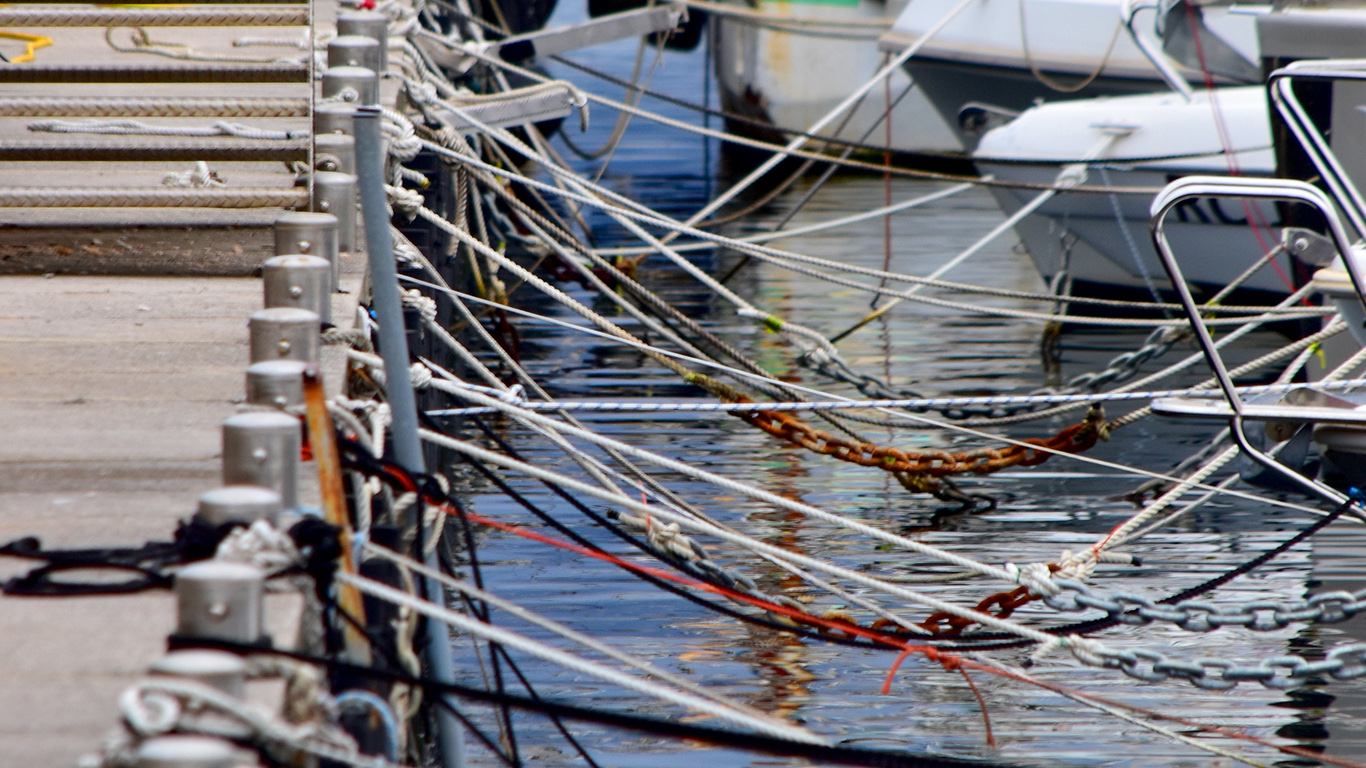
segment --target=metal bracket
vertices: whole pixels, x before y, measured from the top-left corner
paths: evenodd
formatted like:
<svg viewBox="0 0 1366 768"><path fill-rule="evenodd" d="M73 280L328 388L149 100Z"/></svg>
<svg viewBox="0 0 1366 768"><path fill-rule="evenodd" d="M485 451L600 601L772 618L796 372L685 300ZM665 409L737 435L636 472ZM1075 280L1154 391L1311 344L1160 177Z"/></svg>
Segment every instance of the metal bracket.
<svg viewBox="0 0 1366 768"><path fill-rule="evenodd" d="M482 131L484 127L501 128L566 117L576 109L580 110L582 125L587 126L587 103L583 93L569 83L554 82L505 92L506 98L483 98L462 105L449 101L438 103L450 117L447 122L453 129L466 134Z"/></svg>
<svg viewBox="0 0 1366 768"><path fill-rule="evenodd" d="M620 39L674 30L686 17L686 7L679 4L670 4L612 14L573 25L517 35L487 43L481 48L484 53L497 56L507 61L523 61L555 55Z"/></svg>
<svg viewBox="0 0 1366 768"><path fill-rule="evenodd" d="M1188 176L1170 184L1155 198L1151 208L1151 235L1160 260L1170 279L1225 401L1224 406L1212 401L1166 400L1153 403L1155 409L1171 415L1202 416L1228 419L1233 438L1243 453L1259 464L1285 477L1303 490L1339 505L1349 500L1346 495L1291 470L1254 444L1247 435L1244 422L1249 419L1317 421L1366 425L1366 414L1317 404L1299 406L1250 404L1243 401L1216 346L1175 257L1165 232L1166 218L1178 204L1198 198L1221 197L1287 201L1312 206L1324 217L1333 244L1342 256L1348 274L1359 296L1366 302L1362 269L1352 254L1348 237L1332 201L1319 189L1305 182L1273 179L1262 180L1233 177Z"/></svg>

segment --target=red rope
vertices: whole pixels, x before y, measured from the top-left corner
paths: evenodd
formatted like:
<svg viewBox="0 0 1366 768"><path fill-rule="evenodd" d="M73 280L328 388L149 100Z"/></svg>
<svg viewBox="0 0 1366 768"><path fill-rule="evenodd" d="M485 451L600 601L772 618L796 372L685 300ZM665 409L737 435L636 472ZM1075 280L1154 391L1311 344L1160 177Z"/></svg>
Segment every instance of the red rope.
<svg viewBox="0 0 1366 768"><path fill-rule="evenodd" d="M470 522L615 565L622 568L726 597L811 625L866 639L900 651L890 668L882 688L883 694L889 694L893 677L908 656L919 654L951 671L958 671L964 675L981 708L988 745L995 744L985 700L971 679L966 677L966 670L978 671L1162 721L1177 723L1198 730L1342 768L1366 768L1366 764L1328 756L1301 747L1277 744L1244 731L1206 724L1179 716L1166 714L1102 696L1083 692L1019 673L974 661L933 647L913 644L896 637L841 620L822 617L658 568L636 564L614 555L591 549L519 526L501 522L470 512L444 500L427 499L448 515L461 516ZM416 486L406 477L402 485L409 488Z"/></svg>
<svg viewBox="0 0 1366 768"><path fill-rule="evenodd" d="M1192 37L1204 85L1207 91L1219 140L1222 147L1230 175L1235 176L1243 175L1236 156L1223 112L1219 104L1217 90L1212 73L1207 63L1200 32L1199 13L1192 2L1185 2L1184 7L1191 29ZM1273 249L1262 231L1270 228L1258 209L1246 198L1241 203L1249 226L1263 254L1270 254ZM1268 262L1290 292L1295 290L1294 282L1272 255Z"/></svg>

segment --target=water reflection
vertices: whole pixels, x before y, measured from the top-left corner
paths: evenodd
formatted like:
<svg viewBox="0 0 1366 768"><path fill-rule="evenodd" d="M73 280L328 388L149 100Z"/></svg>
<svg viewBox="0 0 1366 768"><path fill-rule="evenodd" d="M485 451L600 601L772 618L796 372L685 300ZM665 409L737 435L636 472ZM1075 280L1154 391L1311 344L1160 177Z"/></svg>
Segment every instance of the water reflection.
<svg viewBox="0 0 1366 768"><path fill-rule="evenodd" d="M893 654L801 640L720 617L649 587L609 567L504 536L486 536L480 550L489 587L725 694L853 743L1052 764L1174 766L1209 764L1208 756L1039 690L979 673L973 678L988 703L1000 749L984 746L977 703L962 678L917 658L904 664L889 695L879 693ZM584 417L595 429L708 470L759 484L770 491L915 535L927 542L991 563L1048 561L1088 545L1133 513L1121 497L1143 479L1068 459L964 483L999 500L996 511L945 517L940 501L908 494L885 472L846 465L778 443L735 419L675 414L632 418ZM932 393L1026 391L1045 383L1038 325L906 304L844 341L840 349L854 367ZM1347 757L1366 749L1366 701L1361 685L1337 682L1284 694L1246 686L1229 695L1178 684L1146 685L1050 656L1035 668L1046 679L1148 707ZM1306 515L1240 499L1222 499L1142 543L1143 567L1106 567L1096 573L1098 585L1159 597L1190 587L1274 547L1306 523ZM700 395L635 350L567 330L518 321L525 365L554 394L568 398L694 398ZM950 573L948 566L873 543L861 535L662 472L672 489L718 519L770 543L892 579ZM678 216L704 203L713 180L700 142L636 122L605 178L614 188ZM730 307L655 256L639 264L639 279L782 379L854 394L796 365L791 346L736 316ZM1361 588L1366 539L1335 529L1214 595L1219 605L1235 605L1270 595L1300 596L1309 588ZM1120 628L1103 634L1114 647L1175 649L1182 654L1254 661L1290 652L1311 654L1366 633L1357 623L1256 634L1233 629L1197 636L1170 627ZM728 286L750 302L825 332L843 330L868 312L868 295L756 262L738 271ZM928 273L1000 220L988 195L972 191L929 209L908 212L892 221L893 268ZM576 725L574 730L606 764L637 766L799 764ZM1207 441L1211 429L1200 424L1147 419L1093 450L1094 457L1165 471ZM541 695L650 714L679 716L674 709L604 688L565 670L527 660L524 665ZM859 227L780 241L782 246L866 266L882 266L883 223L874 220ZM1027 260L1003 241L985 249L949 277L1005 288L1038 290L1042 287ZM883 204L881 178L836 179L791 220L797 226ZM813 611L847 607L763 561L707 540L719 560L752 576L764 591L811 599ZM1063 376L1092 369L1141 342L1141 333L1086 333L1062 337L1058 351ZM575 532L622 556L636 556L567 504L530 481L510 477L514 486ZM870 439L906 447L979 445L981 441L952 433L859 426ZM577 474L577 467L540 437L501 421L499 431L538 465ZM788 215L809 180L752 216L723 228L731 236L763 231ZM656 87L695 88L699 54L667 54ZM968 605L995 588L971 581L919 585L928 594ZM470 501L477 511L516 523L533 519L497 494L480 492ZM535 717L517 721L524 744L559 744L554 729ZM723 274L737 264L734 252L698 251L691 258L711 274ZM600 244L627 242L622 231L599 216L589 215ZM532 309L572 320L574 315L523 290L520 297ZM937 184L894 182L893 200L923 194ZM1246 359L1273 348L1281 339L1266 335L1237 354ZM604 300L569 284L566 291L621 320ZM590 54L598 66L631 60L610 46ZM1009 428L1016 437L1043 434L1068 420ZM1234 746L1268 763L1294 764L1264 748ZM571 752L546 750L546 765L574 764ZM586 145L600 145L612 121L600 118ZM913 605L886 605L914 620L927 614ZM1018 615L1033 622L1055 618L1035 606ZM465 646L457 646L460 669L477 670ZM974 303L1008 306L1011 300L986 297ZM1005 659L1023 664L1024 652Z"/></svg>

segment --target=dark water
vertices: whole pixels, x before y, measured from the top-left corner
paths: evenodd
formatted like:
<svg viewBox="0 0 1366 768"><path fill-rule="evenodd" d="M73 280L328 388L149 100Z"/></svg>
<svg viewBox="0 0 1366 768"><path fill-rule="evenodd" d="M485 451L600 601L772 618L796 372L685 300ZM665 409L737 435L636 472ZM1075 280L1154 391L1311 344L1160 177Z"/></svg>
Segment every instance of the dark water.
<svg viewBox="0 0 1366 768"><path fill-rule="evenodd" d="M904 664L889 696L879 692L894 655L790 638L721 617L642 583L612 566L512 537L490 534L479 539L483 576L491 589L728 696L805 724L817 733L865 746L997 759L1030 764L1195 766L1228 762L1024 684L975 673L1000 747L985 746L978 706L961 677L915 657ZM1115 499L1144 479L1118 469L1064 459L963 482L966 489L997 498L994 512L935 520L944 503L907 493L887 474L826 459L781 444L730 416L676 414L653 416L584 415L591 427L635 445L991 563L1048 561L1092 542L1133 513L1131 504ZM930 393L1025 391L1043 384L1039 324L906 304L839 345L854 367ZM1232 693L1205 692L1177 682L1148 686L1053 655L1033 669L1049 681L1156 710L1350 758L1362 752L1365 699L1361 685L1340 682L1284 694L1246 685ZM1160 596L1189 587L1272 548L1313 519L1304 513L1226 496L1132 547L1143 567L1101 567L1094 579L1099 586ZM518 320L525 365L553 394L561 398L694 399L698 393L634 350L563 329ZM656 476L708 513L763 540L894 580L944 572L945 567L844 530L661 471ZM603 178L613 189L683 218L725 187L728 170L714 142L636 120ZM640 267L641 280L782 378L850 395L857 393L800 369L787 343L736 318L726 304L656 256ZM1308 654L1363 633L1348 624L1262 633L1226 630L1202 636L1167 628L1110 630L1099 636L1111 645L1250 661L1290 652ZM924 275L1001 220L988 194L974 191L893 219L893 268ZM1214 595L1226 604L1268 596L1300 597L1319 580L1350 588L1363 563L1360 534L1341 525ZM867 312L868 295L755 262L740 272L730 287L761 308L831 334ZM572 730L603 765L724 767L800 763L576 724ZM1206 441L1210 426L1148 418L1088 453L1095 458L1164 472ZM681 711L529 658L521 663L543 697L677 719ZM793 250L878 267L885 247L881 220L779 242ZM1005 237L948 275L960 281L1027 290L1043 289L1027 259ZM796 226L883 205L886 192L881 178L855 177L831 181L792 222ZM1069 334L1062 345L1064 375L1087 371L1142 342L1142 333ZM718 560L752 577L767 591L811 598L818 611L841 606L738 550L709 542ZM556 731L540 717L515 717L523 758L547 765L576 764L577 758ZM704 92L705 52L665 54L652 87L696 101ZM573 530L613 552L628 553L623 544L530 480L508 476L514 486ZM980 440L944 431L865 427L867 438L904 447L977 446ZM497 427L532 462L580 477L580 469L545 440L502 422ZM468 501L475 511L504 520L532 524L533 517L459 467L452 472L476 491ZM726 232L735 236L766 230L784 217L811 183L808 179ZM576 59L627 77L636 45L632 41L577 54ZM923 586L926 593L972 605L998 587L981 581ZM588 134L573 134L575 142L592 149L607 141L615 115L599 108ZM1292 764L1287 755L1180 729L1270 764ZM523 289L517 301L533 310L576 322L570 312ZM620 97L620 91L553 63L549 71L600 93ZM701 268L720 275L736 262L735 254L692 253ZM631 243L626 235L601 216L591 217L599 243ZM482 667L468 643L457 643L458 670L477 681ZM632 328L607 302L570 283L564 289ZM934 184L896 181L890 195L897 201L933 190ZM1249 358L1283 341L1269 334L1255 339L1237 354ZM1011 427L1017 438L1050 433L1065 421ZM695 123L701 117L647 98L643 106ZM547 634L495 614L495 619L537 638ZM1021 619L1053 621L1046 610L1025 608ZM906 616L923 617L923 609L881 601ZM493 730L490 713L473 709L479 723ZM475 747L476 764L493 764L495 758ZM1002 298L971 301L1038 308ZM577 19L578 9L563 9L556 21ZM579 160L577 167L591 174L598 163Z"/></svg>

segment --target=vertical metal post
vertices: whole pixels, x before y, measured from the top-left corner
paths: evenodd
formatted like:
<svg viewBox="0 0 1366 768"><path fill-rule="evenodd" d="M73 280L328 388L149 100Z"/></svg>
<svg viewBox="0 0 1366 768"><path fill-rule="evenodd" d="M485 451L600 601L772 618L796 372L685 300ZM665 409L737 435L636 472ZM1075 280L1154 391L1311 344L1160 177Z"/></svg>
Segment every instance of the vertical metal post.
<svg viewBox="0 0 1366 768"><path fill-rule="evenodd" d="M332 39L327 46L327 63L329 68L346 66L366 68L380 75L381 69L381 55L379 42L372 37L342 34Z"/></svg>
<svg viewBox="0 0 1366 768"><path fill-rule="evenodd" d="M239 763L237 752L229 742L212 737L174 735L153 737L138 745L133 757L133 765L137 768L231 768Z"/></svg>
<svg viewBox="0 0 1366 768"><path fill-rule="evenodd" d="M262 638L263 614L264 572L252 565L206 559L184 567L175 575L174 590L177 601L177 635L188 638L218 639L246 643L256 643Z"/></svg>
<svg viewBox="0 0 1366 768"><path fill-rule="evenodd" d="M380 64L377 74L383 77L388 69L388 32L389 18L384 14L374 11L355 10L338 13L336 20L337 35L362 35L370 37L378 42L381 55Z"/></svg>
<svg viewBox="0 0 1366 768"><path fill-rule="evenodd" d="M353 175L355 167L355 151L352 137L339 133L329 133L314 136L315 170Z"/></svg>
<svg viewBox="0 0 1366 768"><path fill-rule="evenodd" d="M263 301L264 307L268 309L287 307L306 310L317 314L321 323L331 324L331 298L336 270L333 263L322 257L299 254L277 255L262 263Z"/></svg>
<svg viewBox="0 0 1366 768"><path fill-rule="evenodd" d="M313 175L312 204L313 210L334 215L338 220L338 250L350 253L356 253L356 179L352 174L322 171L316 171Z"/></svg>
<svg viewBox="0 0 1366 768"><path fill-rule="evenodd" d="M283 502L279 493L263 486L231 485L207 491L199 497L194 520L213 526L219 526L230 523L250 525L258 520L265 519L273 523L277 521Z"/></svg>
<svg viewBox="0 0 1366 768"><path fill-rule="evenodd" d="M425 472L425 463L418 428L415 397L409 367L409 358L384 183L384 161L379 122L381 112L376 106L358 108L354 123L359 183L373 305L377 317L380 346L385 365L385 388L393 420L393 447L396 461L408 471ZM460 725L447 707L455 708L456 703L450 696L443 696L443 707L437 710L438 750L442 764L448 768L464 768L464 735ZM438 684L453 682L453 674L448 632L440 622L428 621L425 634L425 655L430 674ZM432 579L424 579L425 598L438 605L446 605L444 589ZM428 567L440 568L434 553L425 557ZM407 525L422 526L421 517L415 511Z"/></svg>

